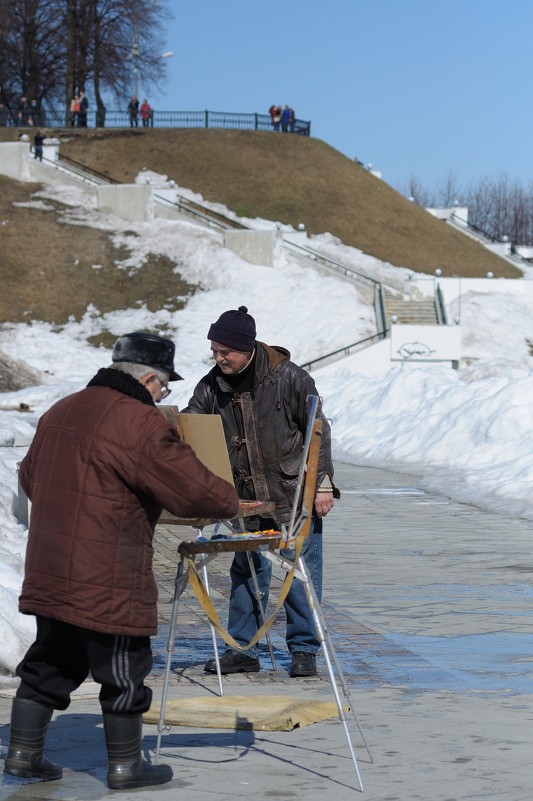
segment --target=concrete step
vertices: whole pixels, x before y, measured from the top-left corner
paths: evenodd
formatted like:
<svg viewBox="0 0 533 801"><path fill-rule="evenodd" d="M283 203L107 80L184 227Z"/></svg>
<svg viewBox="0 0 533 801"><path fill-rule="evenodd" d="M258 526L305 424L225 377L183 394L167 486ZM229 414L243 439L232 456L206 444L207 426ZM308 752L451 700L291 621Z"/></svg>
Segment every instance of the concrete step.
<svg viewBox="0 0 533 801"><path fill-rule="evenodd" d="M438 323L434 300L430 299L419 301L410 301L390 296L386 296L385 305L388 321L394 314L398 318L397 323L404 324L434 325Z"/></svg>

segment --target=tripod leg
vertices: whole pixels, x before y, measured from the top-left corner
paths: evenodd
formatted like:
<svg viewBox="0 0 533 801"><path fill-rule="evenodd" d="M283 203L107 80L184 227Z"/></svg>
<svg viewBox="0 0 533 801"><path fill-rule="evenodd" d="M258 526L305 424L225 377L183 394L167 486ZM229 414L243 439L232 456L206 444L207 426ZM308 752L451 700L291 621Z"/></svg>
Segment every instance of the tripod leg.
<svg viewBox="0 0 533 801"><path fill-rule="evenodd" d="M174 591L171 615L167 640L165 669L159 716L157 741L154 764L158 764L159 754L161 742L161 737L164 730L169 730L170 726L165 726L165 713L170 673L172 653L174 649L175 635L179 599L185 583L184 579L183 558L179 562L174 583Z"/></svg>
<svg viewBox="0 0 533 801"><path fill-rule="evenodd" d="M224 694L222 682L222 677L220 665L220 661L217 641L215 627L209 622L213 646L219 689L219 694L222 698ZM202 568L203 577L204 581L204 585L209 596L209 581L208 577L207 564L204 564Z"/></svg>
<svg viewBox="0 0 533 801"><path fill-rule="evenodd" d="M313 616L318 638L322 645L330 679L338 710L338 714L344 729L350 753L361 792L363 792L363 785L348 727L346 718L339 693L333 668L332 657L334 661L344 694L352 711L366 749L371 761L371 756L360 726L355 714L347 686L327 629L317 597L310 580L304 558L300 556L298 563L298 568L305 578L303 579L306 593Z"/></svg>
<svg viewBox="0 0 533 801"><path fill-rule="evenodd" d="M262 599L262 594L260 590L253 562L252 554L247 550L246 554L254 588L254 593L259 609L262 626L265 622L265 614ZM269 651L273 670L276 670L277 667L269 633L267 632L265 636Z"/></svg>

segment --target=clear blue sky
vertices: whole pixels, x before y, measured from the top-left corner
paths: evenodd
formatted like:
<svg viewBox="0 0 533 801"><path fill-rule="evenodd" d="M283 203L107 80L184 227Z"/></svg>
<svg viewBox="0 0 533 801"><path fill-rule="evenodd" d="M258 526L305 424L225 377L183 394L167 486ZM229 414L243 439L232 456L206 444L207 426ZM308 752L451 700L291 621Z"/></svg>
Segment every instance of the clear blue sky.
<svg viewBox="0 0 533 801"><path fill-rule="evenodd" d="M438 188L451 173L461 186L482 178L506 175L528 186L533 177L531 166L532 70L533 0L340 0L195 0L169 0L174 18L168 25L166 49L175 52L167 61L168 79L161 92L150 97L155 108L164 109L266 112L272 102L293 105L299 118L312 120L312 136L322 139L351 158L355 157L381 171L385 181L399 189L406 188L412 175L427 188Z"/></svg>

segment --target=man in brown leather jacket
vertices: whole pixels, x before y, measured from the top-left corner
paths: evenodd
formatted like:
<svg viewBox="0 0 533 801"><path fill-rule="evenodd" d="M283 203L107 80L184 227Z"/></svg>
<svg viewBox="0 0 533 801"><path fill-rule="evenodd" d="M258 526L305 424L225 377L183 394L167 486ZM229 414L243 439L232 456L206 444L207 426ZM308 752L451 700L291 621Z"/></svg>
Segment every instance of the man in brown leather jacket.
<svg viewBox="0 0 533 801"><path fill-rule="evenodd" d="M272 347L256 340L256 325L245 306L224 313L211 325L208 336L216 365L198 384L185 412L221 415L236 487L241 499L272 499L276 505L272 518L246 518L249 530L278 529L290 519L309 414L308 395L318 395L311 375L290 361L290 353L280 346ZM316 675L316 655L320 645L303 583L295 578L284 604L287 620L286 642L291 656L289 672L291 677ZM319 457L317 486L311 532L302 551L319 601L322 587L322 521L339 495L333 484L333 471L329 426L321 410L318 414L324 425ZM230 571L232 586L229 611L228 631L240 645L247 645L258 630L261 620L246 554L236 553ZM232 649L226 650L220 659L221 673L256 672L260 670L257 648L251 648L245 653ZM272 567L262 554L253 553L254 565L263 602L266 608ZM215 659L209 659L205 667L206 672L216 672Z"/></svg>
<svg viewBox="0 0 533 801"><path fill-rule="evenodd" d="M119 337L114 347L111 367L99 370L86 388L57 402L41 417L32 444L20 467L20 482L32 504L24 580L19 605L21 613L36 615L37 637L16 670L21 681L12 708L9 748L4 771L15 776L52 780L61 778L61 768L43 758L45 736L54 709L64 710L69 706L71 693L90 675L101 685L100 697L109 762L107 778L110 788L121 790L169 782L173 771L166 765L151 766L141 756L142 714L150 708L151 690L143 683L152 666L150 636L157 632L157 588L152 569L152 541L156 522L164 507L179 517L234 517L238 510L238 497L235 488L206 469L154 405L169 394L168 382L181 378L174 370L174 343L160 336L136 332Z"/></svg>

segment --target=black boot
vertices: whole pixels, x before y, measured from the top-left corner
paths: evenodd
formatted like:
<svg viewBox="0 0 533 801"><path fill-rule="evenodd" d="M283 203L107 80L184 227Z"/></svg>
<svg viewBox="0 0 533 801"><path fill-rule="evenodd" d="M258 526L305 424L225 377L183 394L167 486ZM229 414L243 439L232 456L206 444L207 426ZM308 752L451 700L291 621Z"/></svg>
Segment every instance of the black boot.
<svg viewBox="0 0 533 801"><path fill-rule="evenodd" d="M107 713L103 715L105 736L109 763L107 776L109 788L118 790L162 784L171 780L173 776L172 768L165 765L152 765L145 761L141 755L142 725L142 715L122 715Z"/></svg>
<svg viewBox="0 0 533 801"><path fill-rule="evenodd" d="M62 767L43 758L45 737L53 712L52 708L26 699L15 698L12 705L9 748L5 761L4 772L23 778L38 778L42 780L56 780L62 778Z"/></svg>

